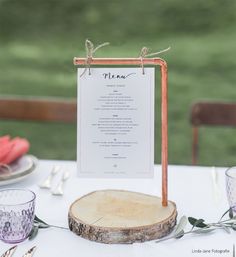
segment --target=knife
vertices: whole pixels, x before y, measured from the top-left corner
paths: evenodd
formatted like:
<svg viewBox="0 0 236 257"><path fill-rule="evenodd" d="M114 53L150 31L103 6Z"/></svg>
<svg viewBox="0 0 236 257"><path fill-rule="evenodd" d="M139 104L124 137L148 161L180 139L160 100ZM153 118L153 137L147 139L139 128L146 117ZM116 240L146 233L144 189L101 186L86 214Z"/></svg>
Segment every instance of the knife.
<svg viewBox="0 0 236 257"><path fill-rule="evenodd" d="M32 257L36 249L36 246L33 247L25 253L22 257Z"/></svg>
<svg viewBox="0 0 236 257"><path fill-rule="evenodd" d="M6 251L3 255L0 256L2 257L11 257L14 253L17 247L18 246L14 246L12 247Z"/></svg>

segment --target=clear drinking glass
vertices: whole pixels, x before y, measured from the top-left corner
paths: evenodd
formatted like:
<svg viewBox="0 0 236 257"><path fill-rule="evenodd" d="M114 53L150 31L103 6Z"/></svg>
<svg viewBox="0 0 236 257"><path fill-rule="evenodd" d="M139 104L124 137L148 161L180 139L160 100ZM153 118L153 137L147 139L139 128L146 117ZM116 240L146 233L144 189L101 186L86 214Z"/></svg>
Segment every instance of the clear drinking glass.
<svg viewBox="0 0 236 257"><path fill-rule="evenodd" d="M0 190L0 240L4 241L4 242L13 244L21 242L25 240L28 236L31 231L33 224L35 213L35 201L36 197L35 193L29 190L23 189L6 189L4 190Z"/></svg>
<svg viewBox="0 0 236 257"><path fill-rule="evenodd" d="M226 188L228 200L229 204L233 211L234 212L236 213L236 167L232 167L228 169L227 169L225 173L226 177Z"/></svg>

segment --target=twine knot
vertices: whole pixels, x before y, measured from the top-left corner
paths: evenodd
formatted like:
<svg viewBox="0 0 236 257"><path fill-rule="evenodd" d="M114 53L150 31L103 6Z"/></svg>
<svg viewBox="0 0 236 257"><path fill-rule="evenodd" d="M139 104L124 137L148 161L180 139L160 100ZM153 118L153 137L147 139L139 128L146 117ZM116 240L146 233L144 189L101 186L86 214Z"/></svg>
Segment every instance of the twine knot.
<svg viewBox="0 0 236 257"><path fill-rule="evenodd" d="M99 48L109 45L109 42L107 42L100 44L96 47L94 47L94 45L90 40L86 39L85 43L86 55L86 61L85 68L81 75L79 76L82 77L84 75L88 68L89 72L89 75L91 75L91 71L90 67L92 59L93 59L93 55Z"/></svg>
<svg viewBox="0 0 236 257"><path fill-rule="evenodd" d="M142 47L141 52L140 50L140 54L139 56L141 60L142 74L145 74L144 70L144 66L143 59L147 57L150 57L158 55L162 53L170 50L172 48L170 47L169 47L163 50L157 52L151 53L147 53L151 50L146 47Z"/></svg>

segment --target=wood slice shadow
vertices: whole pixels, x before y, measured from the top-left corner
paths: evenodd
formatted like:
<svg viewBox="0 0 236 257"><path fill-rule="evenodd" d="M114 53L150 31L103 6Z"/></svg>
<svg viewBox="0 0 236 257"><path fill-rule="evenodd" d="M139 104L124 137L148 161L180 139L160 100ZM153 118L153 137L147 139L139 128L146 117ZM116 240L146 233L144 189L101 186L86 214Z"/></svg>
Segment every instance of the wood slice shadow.
<svg viewBox="0 0 236 257"><path fill-rule="evenodd" d="M170 201L169 200L167 208L162 206L162 199L158 197L150 195L135 192L120 190L103 190L92 192L78 199L71 205L68 216L69 227L72 232L88 240L109 244L128 244L138 242L143 242L161 238L169 234L173 229L176 223L177 212L175 203Z"/></svg>

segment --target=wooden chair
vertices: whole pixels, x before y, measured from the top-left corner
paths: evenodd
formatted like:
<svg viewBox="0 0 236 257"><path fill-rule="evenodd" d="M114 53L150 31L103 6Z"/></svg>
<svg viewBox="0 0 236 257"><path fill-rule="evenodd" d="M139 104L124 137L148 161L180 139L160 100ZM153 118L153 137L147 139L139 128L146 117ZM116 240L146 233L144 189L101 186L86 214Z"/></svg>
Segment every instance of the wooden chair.
<svg viewBox="0 0 236 257"><path fill-rule="evenodd" d="M15 122L15 121L19 122L19 126L21 129L21 124L27 122L40 123L38 124L30 124L26 129L29 133L26 137L30 140L33 147L33 153L40 158L58 159L62 158L65 159L74 160L76 151L75 141L77 113L77 106L76 99L55 98L55 97L48 98L42 97L30 97L0 96L0 121L2 121L0 128L6 121ZM68 131L73 132L68 141L65 134L60 138L56 137L60 135L61 131L65 133ZM51 135L45 138L45 129L52 132L52 128L57 130ZM5 134L9 133L13 129L9 128L9 130L5 129ZM15 132L23 137L25 132L19 131L19 134L13 130ZM34 132L35 128L40 130ZM43 150L46 144L47 149ZM59 152L55 149L60 148ZM68 126L64 126L64 124L68 124ZM6 123L10 126L10 124Z"/></svg>
<svg viewBox="0 0 236 257"><path fill-rule="evenodd" d="M213 102L200 102L193 104L193 105L191 109L191 114L190 121L192 125L193 129L192 146L192 163L194 166L197 162L198 158L198 128L201 126L236 126L236 103Z"/></svg>
<svg viewBox="0 0 236 257"><path fill-rule="evenodd" d="M66 123L75 122L77 117L77 111L76 113L77 108L76 99L70 100L63 98L55 98L33 97L23 97L5 96L0 98L0 119L15 120L20 120L52 122L59 122Z"/></svg>

